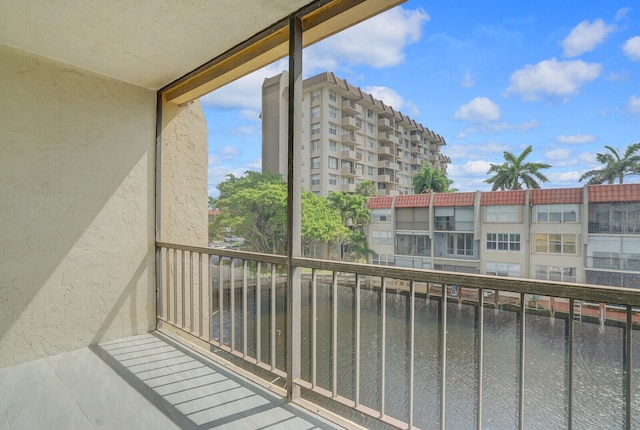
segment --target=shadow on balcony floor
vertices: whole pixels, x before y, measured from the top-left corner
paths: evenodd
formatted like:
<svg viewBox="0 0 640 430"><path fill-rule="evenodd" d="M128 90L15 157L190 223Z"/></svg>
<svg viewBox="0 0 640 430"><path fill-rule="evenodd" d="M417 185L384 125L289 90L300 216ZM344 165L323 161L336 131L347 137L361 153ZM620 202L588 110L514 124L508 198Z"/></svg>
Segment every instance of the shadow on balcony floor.
<svg viewBox="0 0 640 430"><path fill-rule="evenodd" d="M196 353L160 335L148 334L124 339L7 368L0 369L0 429L76 428L83 429L198 429L221 428L256 429L274 428L283 429L334 429L338 427L294 405L286 403L282 398Z"/></svg>

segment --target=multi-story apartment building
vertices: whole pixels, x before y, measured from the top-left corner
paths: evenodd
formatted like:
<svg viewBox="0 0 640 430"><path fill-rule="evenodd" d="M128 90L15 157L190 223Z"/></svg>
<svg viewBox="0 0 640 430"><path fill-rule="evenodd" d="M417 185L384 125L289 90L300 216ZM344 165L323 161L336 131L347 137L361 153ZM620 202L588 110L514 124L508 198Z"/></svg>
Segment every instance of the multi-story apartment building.
<svg viewBox="0 0 640 430"><path fill-rule="evenodd" d="M426 163L446 171L450 159L441 153L441 147L446 144L444 139L427 128L344 80L337 78L332 72L325 72L303 81L302 182L303 187L325 197L332 191L354 192L357 184L364 180L372 180L379 196L390 196L412 194L412 178ZM287 92L288 80L287 71L264 81L262 89L262 126L263 138L262 170L279 173L286 177L287 165Z"/></svg>
<svg viewBox="0 0 640 430"><path fill-rule="evenodd" d="M409 267L538 279L630 287L640 287L640 184L586 186L582 188L431 194L389 197L374 197L370 199L371 221L369 228L369 243L374 252L373 263Z"/></svg>

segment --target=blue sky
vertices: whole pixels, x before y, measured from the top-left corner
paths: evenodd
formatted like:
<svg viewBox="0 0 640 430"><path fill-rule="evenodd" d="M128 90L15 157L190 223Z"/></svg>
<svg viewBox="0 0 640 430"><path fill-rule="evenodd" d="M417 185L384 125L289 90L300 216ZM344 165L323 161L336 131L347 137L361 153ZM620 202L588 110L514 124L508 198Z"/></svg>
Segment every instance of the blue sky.
<svg viewBox="0 0 640 430"><path fill-rule="evenodd" d="M577 2L538 1L534 2L493 1L490 7L482 2L464 0L452 8L450 2L431 2L413 0L304 50L304 78L328 69L443 136L448 144L441 151L453 159L447 173L460 191L489 190L490 186L483 182L491 163L502 163L504 150L518 154L531 144L534 150L528 160L550 163L553 167L544 172L551 179L542 188L582 187L578 179L583 172L596 167L595 154L608 145L622 150L640 139L640 5L635 2L588 0ZM263 80L286 69L286 61L279 61L202 98L209 131L209 195L216 195L215 185L229 173L240 175L246 170L261 170L261 152L260 93ZM640 182L640 176L628 177L625 182Z"/></svg>

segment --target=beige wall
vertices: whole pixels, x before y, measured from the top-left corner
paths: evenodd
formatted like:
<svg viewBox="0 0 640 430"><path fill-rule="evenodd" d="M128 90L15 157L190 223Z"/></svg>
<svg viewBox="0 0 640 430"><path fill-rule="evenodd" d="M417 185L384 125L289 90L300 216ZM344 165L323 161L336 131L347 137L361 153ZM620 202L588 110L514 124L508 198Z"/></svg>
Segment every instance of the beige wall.
<svg viewBox="0 0 640 430"><path fill-rule="evenodd" d="M100 341L148 331L155 323L154 268L154 196L155 92L104 77L0 45L0 237L0 367L88 345Z"/></svg>
<svg viewBox="0 0 640 430"><path fill-rule="evenodd" d="M164 103L162 115L162 133L161 194L160 240L174 243L208 247L208 190L207 186L208 152L207 125L199 100L179 106L174 104Z"/></svg>

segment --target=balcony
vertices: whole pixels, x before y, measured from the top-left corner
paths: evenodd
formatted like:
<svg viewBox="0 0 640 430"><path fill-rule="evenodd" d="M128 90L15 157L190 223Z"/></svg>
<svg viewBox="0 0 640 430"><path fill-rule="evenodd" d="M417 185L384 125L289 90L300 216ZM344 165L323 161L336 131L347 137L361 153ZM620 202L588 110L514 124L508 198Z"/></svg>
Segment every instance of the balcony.
<svg viewBox="0 0 640 430"><path fill-rule="evenodd" d="M355 193L356 189L356 185L352 183L348 183L350 184L342 184L341 186L341 190L345 192L351 193Z"/></svg>
<svg viewBox="0 0 640 430"><path fill-rule="evenodd" d="M393 178L393 176L389 174L379 174L377 178L378 183L379 182L388 183L394 183Z"/></svg>
<svg viewBox="0 0 640 430"><path fill-rule="evenodd" d="M341 174L342 176L346 176L353 177L357 175L357 173L356 169L349 167L342 167L341 170Z"/></svg>
<svg viewBox="0 0 640 430"><path fill-rule="evenodd" d="M378 121L378 129L382 131L384 130L393 132L394 128L393 124L391 120L386 118L380 118Z"/></svg>
<svg viewBox="0 0 640 430"><path fill-rule="evenodd" d="M362 106L351 100L343 100L341 105L342 113L346 115L352 116L361 115L362 113Z"/></svg>
<svg viewBox="0 0 640 430"><path fill-rule="evenodd" d="M380 132L378 135L378 140L383 143L391 145L398 145L399 141L397 137L393 134L384 132Z"/></svg>
<svg viewBox="0 0 640 430"><path fill-rule="evenodd" d="M351 132L347 133L343 133L341 136L341 142L347 144L356 145L357 143L355 133Z"/></svg>
<svg viewBox="0 0 640 430"><path fill-rule="evenodd" d="M630 221L606 222L589 221L589 233L598 234L640 234L640 223L635 220Z"/></svg>
<svg viewBox="0 0 640 430"><path fill-rule="evenodd" d="M301 375L292 381L305 398L324 404L338 404L349 417L366 416L398 428L447 428L447 422L463 428L494 426L504 428L535 426L608 428L640 425L640 417L635 414L640 402L636 394L637 364L630 358L636 347L630 332L640 325L640 296L635 290L564 283L348 263L294 257L291 262L301 270L301 304L298 310L299 344L287 336L285 301L287 257L158 243L158 316L162 329L169 329L194 342L205 345L266 374L267 381L288 378L285 355L298 361ZM410 264L430 264L425 258Z"/></svg>
<svg viewBox="0 0 640 430"><path fill-rule="evenodd" d="M355 119L357 118L349 117L343 117L341 120L341 125L343 129L349 130L353 131L358 130L361 128L361 123L360 123Z"/></svg>
<svg viewBox="0 0 640 430"><path fill-rule="evenodd" d="M358 159L356 155L356 151L351 149L345 149L341 151L341 156L342 160L355 161L359 160Z"/></svg>

